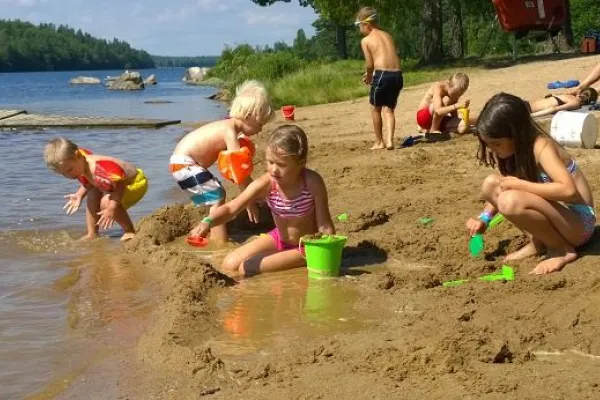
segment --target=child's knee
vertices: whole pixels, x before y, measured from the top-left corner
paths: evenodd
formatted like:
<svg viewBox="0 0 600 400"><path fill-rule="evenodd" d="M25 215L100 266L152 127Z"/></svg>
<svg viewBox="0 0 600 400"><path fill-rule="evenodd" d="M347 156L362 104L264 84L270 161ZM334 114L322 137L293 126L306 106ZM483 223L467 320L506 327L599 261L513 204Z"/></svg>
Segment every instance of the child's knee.
<svg viewBox="0 0 600 400"><path fill-rule="evenodd" d="M503 192L498 195L498 201L497 206L500 213L506 216L514 216L520 214L524 209L522 200L519 192L514 190L511 190Z"/></svg>
<svg viewBox="0 0 600 400"><path fill-rule="evenodd" d="M221 267L222 271L228 274L236 274L240 269L243 265L243 261L241 264L239 260L239 259L232 254L228 254L224 259L221 264Z"/></svg>
<svg viewBox="0 0 600 400"><path fill-rule="evenodd" d="M499 186L499 182L500 176L496 174L493 174L486 177L483 182L481 187L482 197L487 200L491 199Z"/></svg>

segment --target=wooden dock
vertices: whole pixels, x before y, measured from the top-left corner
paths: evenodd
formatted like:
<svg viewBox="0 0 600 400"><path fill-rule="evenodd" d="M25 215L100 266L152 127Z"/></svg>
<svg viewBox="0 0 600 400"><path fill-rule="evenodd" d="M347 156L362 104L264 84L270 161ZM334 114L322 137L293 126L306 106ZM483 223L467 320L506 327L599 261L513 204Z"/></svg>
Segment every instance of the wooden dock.
<svg viewBox="0 0 600 400"><path fill-rule="evenodd" d="M129 127L152 128L159 128L167 125L180 124L181 120L164 120L154 119L132 118L89 117L87 116L66 116L39 114L31 114L24 110L14 110L0 109L0 129L11 129L62 128L122 128Z"/></svg>

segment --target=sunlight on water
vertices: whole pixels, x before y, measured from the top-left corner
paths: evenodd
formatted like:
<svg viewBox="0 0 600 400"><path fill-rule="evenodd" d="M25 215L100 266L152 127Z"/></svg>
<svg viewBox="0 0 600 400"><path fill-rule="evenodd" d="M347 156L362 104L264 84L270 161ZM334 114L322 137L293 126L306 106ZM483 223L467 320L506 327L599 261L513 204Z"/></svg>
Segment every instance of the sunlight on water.
<svg viewBox="0 0 600 400"><path fill-rule="evenodd" d="M325 338L343 332L354 332L365 328L374 322L381 320L381 316L370 315L356 307L359 297L353 280L342 277L336 279L320 280L308 279L305 269L301 269L276 274L257 277L243 281L236 286L222 291L214 301L219 313L217 318L222 330L222 334L210 341L210 346L222 354L242 356L258 352L268 353L276 347L308 338L321 337Z"/></svg>

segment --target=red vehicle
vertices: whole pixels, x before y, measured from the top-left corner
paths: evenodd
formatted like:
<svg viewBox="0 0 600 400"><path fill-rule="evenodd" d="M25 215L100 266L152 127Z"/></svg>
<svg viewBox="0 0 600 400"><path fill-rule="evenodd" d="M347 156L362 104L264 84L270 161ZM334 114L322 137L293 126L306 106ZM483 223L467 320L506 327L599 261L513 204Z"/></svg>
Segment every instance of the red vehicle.
<svg viewBox="0 0 600 400"><path fill-rule="evenodd" d="M532 30L541 30L558 32L562 28L565 21L566 13L565 0L492 0L495 9L501 26L505 31L512 32L520 32Z"/></svg>

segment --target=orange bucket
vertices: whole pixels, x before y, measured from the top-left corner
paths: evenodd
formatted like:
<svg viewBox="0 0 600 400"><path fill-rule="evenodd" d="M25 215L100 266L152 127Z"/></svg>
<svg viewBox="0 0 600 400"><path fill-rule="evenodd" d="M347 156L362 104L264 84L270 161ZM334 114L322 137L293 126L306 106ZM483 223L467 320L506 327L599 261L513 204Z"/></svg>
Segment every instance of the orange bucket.
<svg viewBox="0 0 600 400"><path fill-rule="evenodd" d="M293 121L295 118L294 119L295 106L291 105L285 105L287 106L283 106L281 109L284 119Z"/></svg>

